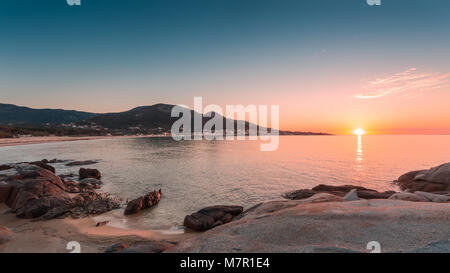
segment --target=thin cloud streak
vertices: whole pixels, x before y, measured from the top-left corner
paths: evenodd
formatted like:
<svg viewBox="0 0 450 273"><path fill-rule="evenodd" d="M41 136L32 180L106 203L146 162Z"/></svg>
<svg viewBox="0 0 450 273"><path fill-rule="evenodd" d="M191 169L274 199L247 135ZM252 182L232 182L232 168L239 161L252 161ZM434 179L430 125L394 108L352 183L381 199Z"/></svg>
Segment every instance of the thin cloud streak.
<svg viewBox="0 0 450 273"><path fill-rule="evenodd" d="M419 95L423 92L435 89L447 84L450 77L450 73L443 74L441 73L421 73L417 71L417 68L410 68L405 71L397 73L391 76L384 78L379 78L375 80L367 82L362 89L362 93L353 95L354 98L363 99L371 99L378 98L390 95L399 95L406 98L413 98Z"/></svg>

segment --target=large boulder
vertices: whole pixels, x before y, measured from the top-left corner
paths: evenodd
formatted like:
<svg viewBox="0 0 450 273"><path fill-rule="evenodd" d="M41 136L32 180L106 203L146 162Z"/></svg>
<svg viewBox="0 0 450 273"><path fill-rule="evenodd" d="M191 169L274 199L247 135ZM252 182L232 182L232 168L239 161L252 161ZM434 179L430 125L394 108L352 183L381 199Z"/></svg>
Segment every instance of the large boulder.
<svg viewBox="0 0 450 273"><path fill-rule="evenodd" d="M22 185L18 186L14 199L11 204L12 211L15 212L17 217L22 218L36 218L42 216L52 209L57 208L61 210L67 211L74 206L69 196L65 190L57 185L53 184L52 181L48 180L45 178L40 177L38 178L32 179L25 181Z"/></svg>
<svg viewBox="0 0 450 273"><path fill-rule="evenodd" d="M59 217L65 215L71 209L74 207L74 204L70 197L58 196L46 196L36 199L30 199L27 205L22 207L15 211L17 218L34 218L51 219Z"/></svg>
<svg viewBox="0 0 450 273"><path fill-rule="evenodd" d="M86 178L90 178L99 179L97 180L101 179L101 175L100 171L96 169L80 168L79 173L79 179L82 180Z"/></svg>
<svg viewBox="0 0 450 273"><path fill-rule="evenodd" d="M120 207L120 199L104 194L97 193L89 187L82 188L82 185L95 185L99 188L101 181L91 178L86 178L83 183L77 183L73 181L63 180L52 172L39 166L41 164L21 163L17 164L11 164L12 168L0 171L3 180L0 184L0 200L10 207L12 212L19 218L33 218L50 219L58 217L65 217L69 215L74 211L82 212L83 215L98 214ZM78 193L83 192L72 198L68 193Z"/></svg>
<svg viewBox="0 0 450 273"><path fill-rule="evenodd" d="M435 192L450 191L450 163L446 163L428 170L421 170L409 172L401 176L394 182L403 190L413 191L431 192Z"/></svg>
<svg viewBox="0 0 450 273"><path fill-rule="evenodd" d="M10 191L5 202L18 217L23 218L35 218L43 215L53 208L61 206L70 206L71 202L69 197L66 191L66 187L58 176L52 172L35 164L29 164L24 163L15 165L16 174L10 175L6 182L8 186L3 185L2 188L6 191Z"/></svg>
<svg viewBox="0 0 450 273"><path fill-rule="evenodd" d="M141 210L153 207L159 203L162 194L161 189L158 191L154 191L144 196L142 196L127 203L127 206L124 212L125 215L128 215L136 213Z"/></svg>
<svg viewBox="0 0 450 273"><path fill-rule="evenodd" d="M210 229L223 224L231 222L233 218L243 212L243 207L239 206L210 206L202 209L195 213L186 216L184 220L184 226L197 231L201 231Z"/></svg>

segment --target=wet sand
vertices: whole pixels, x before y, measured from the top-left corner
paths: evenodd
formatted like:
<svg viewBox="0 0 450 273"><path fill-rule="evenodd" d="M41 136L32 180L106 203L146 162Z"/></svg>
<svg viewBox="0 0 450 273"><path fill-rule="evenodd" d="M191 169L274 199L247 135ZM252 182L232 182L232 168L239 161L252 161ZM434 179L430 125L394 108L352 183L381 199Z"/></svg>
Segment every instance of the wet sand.
<svg viewBox="0 0 450 273"><path fill-rule="evenodd" d="M7 227L13 232L12 239L8 242L0 245L0 253L68 253L72 251L66 248L68 242L75 241L80 243L82 253L99 253L103 252L112 245L119 242L125 242L131 245L138 242L154 241L175 242L177 243L198 235L196 233L167 234L152 230L136 230L124 229L108 226L95 227L96 221L91 217L80 219L74 219L70 218L62 219L56 219L45 221L34 221L30 219L18 219L13 213L5 214L3 213L9 209L5 204L0 204L0 225Z"/></svg>

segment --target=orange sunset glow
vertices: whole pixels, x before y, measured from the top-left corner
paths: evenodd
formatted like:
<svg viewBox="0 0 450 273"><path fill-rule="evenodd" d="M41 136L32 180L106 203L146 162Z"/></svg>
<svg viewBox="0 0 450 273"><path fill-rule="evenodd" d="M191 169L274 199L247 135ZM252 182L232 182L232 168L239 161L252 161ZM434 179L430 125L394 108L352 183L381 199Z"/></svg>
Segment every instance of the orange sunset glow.
<svg viewBox="0 0 450 273"><path fill-rule="evenodd" d="M164 272L283 272L283 268L303 268L326 264L333 272L341 265L353 265L353 253L450 253L450 0L50 0L0 0L0 259L3 253L95 253L102 255L101 266L136 265ZM16 268L28 263L33 273L40 264L49 269L54 261L40 255L9 255L2 260ZM69 267L80 265L85 270L84 255L64 255ZM317 263L311 258L318 253L328 254ZM397 265L415 264L399 256ZM444 255L439 262L425 265L447 265ZM121 259L140 253L131 263Z"/></svg>

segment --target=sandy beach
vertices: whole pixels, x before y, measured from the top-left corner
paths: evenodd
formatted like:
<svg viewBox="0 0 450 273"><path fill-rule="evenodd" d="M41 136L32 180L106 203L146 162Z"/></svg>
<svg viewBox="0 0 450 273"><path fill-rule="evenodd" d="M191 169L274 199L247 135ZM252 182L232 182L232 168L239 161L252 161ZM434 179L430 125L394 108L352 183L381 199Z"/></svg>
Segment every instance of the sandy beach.
<svg viewBox="0 0 450 273"><path fill-rule="evenodd" d="M83 140L89 140L109 138L114 138L111 136L103 136L81 137L71 137L65 136L61 137L57 136L50 136L48 137L32 137L10 138L0 138L0 147L5 146L30 145L28 144L39 144L53 142L78 141Z"/></svg>
<svg viewBox="0 0 450 273"><path fill-rule="evenodd" d="M138 136L132 135L128 136L91 136L81 137L59 136L37 137L32 137L10 138L0 138L0 147L21 145L40 144L54 142L79 141L86 140L108 139L115 138L129 138L152 137L167 137L164 135L140 135Z"/></svg>
<svg viewBox="0 0 450 273"><path fill-rule="evenodd" d="M62 219L54 219L46 221L34 221L31 219L18 219L13 213L5 214L9 209L5 204L0 204L0 226L4 226L10 229L13 233L10 241L0 245L0 253L69 253L71 250L66 249L68 242L75 241L80 243L82 253L99 253L103 252L112 245L119 242L125 242L131 245L135 243L144 242L162 242L177 243L193 237L198 233L166 234L158 231L150 230L138 230L124 229L108 226L96 227L96 221L91 217L80 219L74 219L70 218Z"/></svg>

